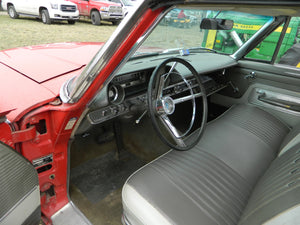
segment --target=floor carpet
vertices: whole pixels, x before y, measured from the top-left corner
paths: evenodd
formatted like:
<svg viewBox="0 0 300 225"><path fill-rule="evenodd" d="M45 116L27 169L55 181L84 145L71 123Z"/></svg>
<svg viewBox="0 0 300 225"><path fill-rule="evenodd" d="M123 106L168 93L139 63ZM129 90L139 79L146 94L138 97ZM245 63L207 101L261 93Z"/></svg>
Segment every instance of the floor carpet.
<svg viewBox="0 0 300 225"><path fill-rule="evenodd" d="M90 160L78 166L71 169L71 174L70 178L71 184L76 186L86 197L91 203L96 203L102 200L112 192L118 189L120 189L126 180L132 173L145 164L142 160L127 152L122 152L118 161L116 158L114 152L109 152L101 156Z"/></svg>

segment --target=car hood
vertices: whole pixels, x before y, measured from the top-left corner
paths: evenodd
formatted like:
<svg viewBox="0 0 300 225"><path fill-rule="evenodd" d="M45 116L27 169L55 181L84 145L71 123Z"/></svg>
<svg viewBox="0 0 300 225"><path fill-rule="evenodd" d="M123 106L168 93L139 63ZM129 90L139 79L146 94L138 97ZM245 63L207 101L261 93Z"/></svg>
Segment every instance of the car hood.
<svg viewBox="0 0 300 225"><path fill-rule="evenodd" d="M94 5L97 5L105 7L112 6L122 6L118 3L107 1L92 1L93 6Z"/></svg>
<svg viewBox="0 0 300 225"><path fill-rule="evenodd" d="M0 62L6 65L19 73L24 76L40 84L44 82L71 72L79 69L86 65L93 55L98 51L100 46L102 46L102 43L60 43L58 44L53 44L43 45L28 47L18 48L7 50L0 52Z"/></svg>
<svg viewBox="0 0 300 225"><path fill-rule="evenodd" d="M52 44L18 48L6 50L0 52L0 84L2 84L0 90L0 113L6 111L10 111L7 116L12 121L14 120L38 105L44 104L52 100L58 96L60 88L64 82L74 76L78 75L101 47L104 43L61 43L57 44Z"/></svg>

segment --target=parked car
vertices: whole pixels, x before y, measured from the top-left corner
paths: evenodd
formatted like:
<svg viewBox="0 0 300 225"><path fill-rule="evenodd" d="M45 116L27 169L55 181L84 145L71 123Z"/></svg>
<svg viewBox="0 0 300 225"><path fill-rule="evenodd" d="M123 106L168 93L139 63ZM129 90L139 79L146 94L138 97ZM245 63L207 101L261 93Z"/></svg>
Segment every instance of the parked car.
<svg viewBox="0 0 300 225"><path fill-rule="evenodd" d="M124 17L122 7L121 5L107 0L69 0L77 5L80 13L80 16L82 16L90 18L93 25L101 25L101 21L105 21L112 22L113 25L118 25L123 18Z"/></svg>
<svg viewBox="0 0 300 225"><path fill-rule="evenodd" d="M57 20L61 21L63 20L67 20L69 24L74 24L79 18L79 12L75 4L67 1L61 0L51 1L53 0L44 0L40 1L32 0L2 0L2 6L4 10L7 10L9 16L13 19L19 18L19 15L30 16L36 17L41 19L44 24L51 24L52 21Z"/></svg>
<svg viewBox="0 0 300 225"><path fill-rule="evenodd" d="M0 175L0 224L39 224L41 217L45 224L106 224L110 223L137 224L227 224L252 225L297 224L300 219L300 184L299 180L300 156L300 80L299 59L291 65L281 58L280 50L284 45L285 36L291 32L290 22L300 17L300 1L272 1L188 0L184 1L144 0L133 14L126 16L107 43L63 43L8 49L0 52ZM238 26L254 31L234 52L229 54L225 51L203 47L202 43L217 42L216 33L234 31ZM186 29L160 24L170 12L192 9L199 20L197 26ZM272 41L277 35L277 45L272 46L272 58L263 60L250 52L259 48L259 52L268 51L261 43L272 35ZM247 26L237 23L227 15L238 13L248 17ZM261 22L259 29L255 24L258 18Z"/></svg>
<svg viewBox="0 0 300 225"><path fill-rule="evenodd" d="M126 16L129 12L133 12L136 8L136 4L133 2L129 0L111 0L109 1L117 3L121 5L123 10L123 15Z"/></svg>

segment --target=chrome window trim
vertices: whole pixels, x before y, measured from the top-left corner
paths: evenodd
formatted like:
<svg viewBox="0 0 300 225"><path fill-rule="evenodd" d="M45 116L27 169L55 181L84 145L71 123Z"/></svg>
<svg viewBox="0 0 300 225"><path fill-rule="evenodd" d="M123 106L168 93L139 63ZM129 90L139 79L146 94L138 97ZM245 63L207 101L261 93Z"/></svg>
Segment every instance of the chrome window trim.
<svg viewBox="0 0 300 225"><path fill-rule="evenodd" d="M142 44L150 34L156 26L161 20L170 10L174 8L173 6L172 8L171 8L167 10L159 16L156 20L146 32L146 33L141 36L134 45L129 51L116 68L113 72L105 81L103 85L104 88L108 83L112 82L111 81L117 73L125 64L129 59L136 51ZM92 100L90 103L91 103L94 101Z"/></svg>
<svg viewBox="0 0 300 225"><path fill-rule="evenodd" d="M76 77L71 77L73 78L68 79L62 86L60 89L60 94L59 92L60 98L63 101L61 102L68 103L70 100L69 94L71 94L68 91L68 86L74 81Z"/></svg>
<svg viewBox="0 0 300 225"><path fill-rule="evenodd" d="M274 67L277 67L281 69L285 69L284 74L285 75L292 77L299 78L300 78L300 73L299 75L300 68L293 66L285 64L283 64L275 63L274 65L273 63Z"/></svg>
<svg viewBox="0 0 300 225"><path fill-rule="evenodd" d="M103 46L90 62L79 76L73 81L75 82L74 87L69 94L68 91L68 87L71 83L70 81L64 84L60 92L60 97L64 103L76 103L83 95L90 86L97 76L101 70L105 67L107 63L114 54L119 48L121 43L128 38L129 33L133 30L142 14L149 8L147 1L143 1L133 15L127 15L110 38ZM127 60L133 53L134 51L149 34L160 20L164 14L161 14L157 19L151 26L148 30L137 42L132 49L128 52L126 56L116 68L110 75L103 86L112 80L113 77L116 73Z"/></svg>

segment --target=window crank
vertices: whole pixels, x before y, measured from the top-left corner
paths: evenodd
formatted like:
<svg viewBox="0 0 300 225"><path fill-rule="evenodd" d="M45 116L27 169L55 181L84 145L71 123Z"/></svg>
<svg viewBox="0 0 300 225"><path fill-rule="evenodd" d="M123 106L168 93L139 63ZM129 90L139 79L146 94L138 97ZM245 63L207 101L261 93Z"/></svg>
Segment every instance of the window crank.
<svg viewBox="0 0 300 225"><path fill-rule="evenodd" d="M256 79L257 75L256 72L253 71L251 72L247 75L244 77L244 79L249 80L251 80Z"/></svg>

